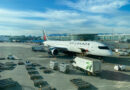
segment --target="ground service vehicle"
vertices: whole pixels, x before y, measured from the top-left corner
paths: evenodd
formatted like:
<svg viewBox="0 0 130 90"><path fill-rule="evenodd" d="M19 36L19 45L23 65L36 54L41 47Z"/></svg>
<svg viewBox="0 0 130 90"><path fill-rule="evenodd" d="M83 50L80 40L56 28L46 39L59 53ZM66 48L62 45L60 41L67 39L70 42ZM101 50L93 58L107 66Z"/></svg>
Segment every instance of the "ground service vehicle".
<svg viewBox="0 0 130 90"><path fill-rule="evenodd" d="M74 65L72 66L78 69L88 73L88 75L95 75L100 73L101 71L101 61L96 59L85 57L76 57L73 61L72 65Z"/></svg>
<svg viewBox="0 0 130 90"><path fill-rule="evenodd" d="M40 46L34 46L32 47L32 51L44 51L44 49L42 45L38 45Z"/></svg>

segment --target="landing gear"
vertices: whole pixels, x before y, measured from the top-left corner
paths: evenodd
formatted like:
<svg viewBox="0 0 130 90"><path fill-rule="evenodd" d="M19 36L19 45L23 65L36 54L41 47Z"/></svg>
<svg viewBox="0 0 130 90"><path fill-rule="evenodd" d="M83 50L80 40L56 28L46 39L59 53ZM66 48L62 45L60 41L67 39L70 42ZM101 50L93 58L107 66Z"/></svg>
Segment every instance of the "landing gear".
<svg viewBox="0 0 130 90"><path fill-rule="evenodd" d="M79 56L84 57L86 56L86 53L83 52L83 53L78 54Z"/></svg>
<svg viewBox="0 0 130 90"><path fill-rule="evenodd" d="M88 72L88 75L91 76L93 74L90 72Z"/></svg>
<svg viewBox="0 0 130 90"><path fill-rule="evenodd" d="M77 54L72 52L62 52L68 56L74 57L78 55Z"/></svg>

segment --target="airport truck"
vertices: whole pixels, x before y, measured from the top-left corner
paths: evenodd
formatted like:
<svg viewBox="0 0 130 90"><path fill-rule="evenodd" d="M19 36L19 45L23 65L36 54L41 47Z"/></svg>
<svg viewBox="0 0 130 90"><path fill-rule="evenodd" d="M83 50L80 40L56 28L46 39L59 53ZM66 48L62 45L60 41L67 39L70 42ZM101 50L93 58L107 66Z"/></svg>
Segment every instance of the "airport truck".
<svg viewBox="0 0 130 90"><path fill-rule="evenodd" d="M101 71L101 61L96 59L85 57L78 57L74 58L72 65L74 67L77 69L78 69L85 72L86 73L88 73L88 75L96 75L100 73Z"/></svg>

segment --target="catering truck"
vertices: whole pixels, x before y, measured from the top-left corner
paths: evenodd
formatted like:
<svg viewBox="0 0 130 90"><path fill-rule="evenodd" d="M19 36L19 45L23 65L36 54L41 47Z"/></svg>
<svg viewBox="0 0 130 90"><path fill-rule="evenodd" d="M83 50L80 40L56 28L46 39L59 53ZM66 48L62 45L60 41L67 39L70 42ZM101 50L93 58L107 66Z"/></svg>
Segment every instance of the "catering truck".
<svg viewBox="0 0 130 90"><path fill-rule="evenodd" d="M74 59L72 65L74 67L77 69L78 69L87 73L89 74L87 75L96 75L100 73L101 71L101 61L96 59L85 57L77 57L75 58Z"/></svg>

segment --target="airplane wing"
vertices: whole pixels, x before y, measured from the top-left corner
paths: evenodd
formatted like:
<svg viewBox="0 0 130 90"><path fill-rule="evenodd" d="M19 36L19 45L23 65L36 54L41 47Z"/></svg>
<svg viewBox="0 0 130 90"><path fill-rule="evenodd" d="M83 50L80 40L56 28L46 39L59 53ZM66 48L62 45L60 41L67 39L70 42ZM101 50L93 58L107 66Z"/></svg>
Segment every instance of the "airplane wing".
<svg viewBox="0 0 130 90"><path fill-rule="evenodd" d="M65 46L61 45L63 46L59 45L55 45L57 46L50 46L50 49L56 49L60 51L67 51L72 52L83 53L90 52L86 49L75 47L70 47L63 45Z"/></svg>

